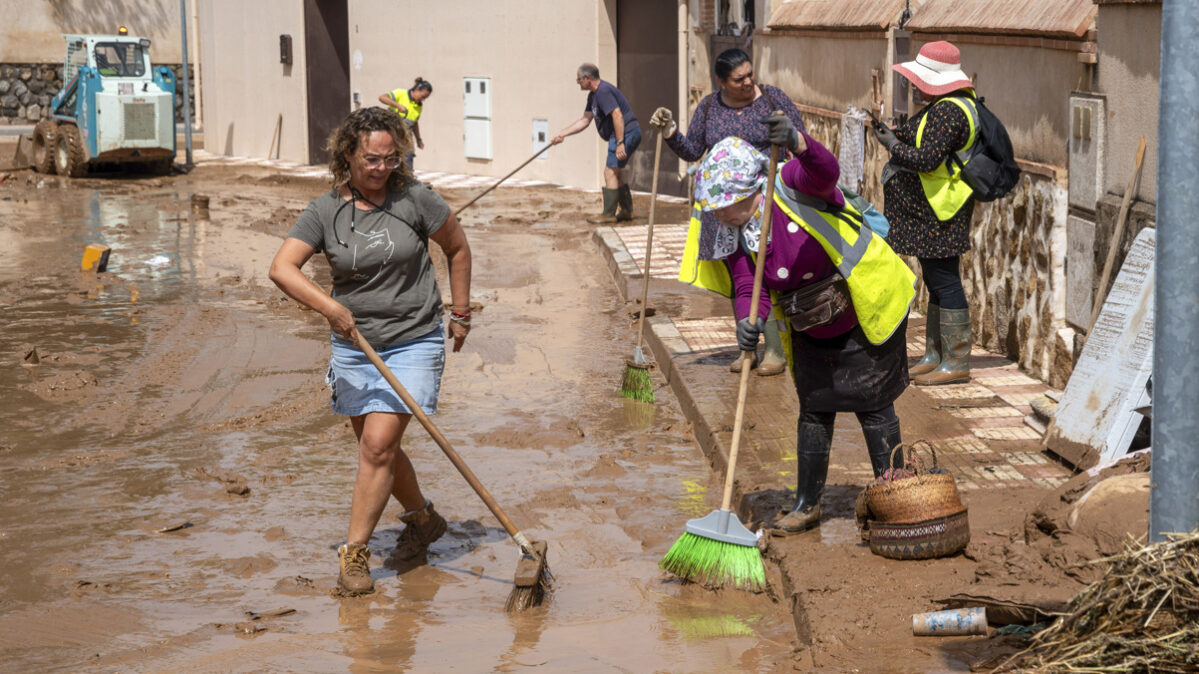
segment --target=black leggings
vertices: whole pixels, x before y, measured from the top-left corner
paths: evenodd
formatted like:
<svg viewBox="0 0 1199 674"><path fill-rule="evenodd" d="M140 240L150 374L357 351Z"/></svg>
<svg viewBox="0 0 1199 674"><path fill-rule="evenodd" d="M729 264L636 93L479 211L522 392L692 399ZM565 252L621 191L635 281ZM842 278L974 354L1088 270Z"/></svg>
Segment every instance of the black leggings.
<svg viewBox="0 0 1199 674"><path fill-rule="evenodd" d="M885 425L897 418L893 403L879 410L855 412L860 424L864 427ZM801 408L799 423L813 423L832 428L837 412L812 411Z"/></svg>
<svg viewBox="0 0 1199 674"><path fill-rule="evenodd" d="M923 280L929 292L930 302L938 305L944 309L967 309L968 305L961 279L959 264L960 260L958 256L943 258L918 258L921 268Z"/></svg>

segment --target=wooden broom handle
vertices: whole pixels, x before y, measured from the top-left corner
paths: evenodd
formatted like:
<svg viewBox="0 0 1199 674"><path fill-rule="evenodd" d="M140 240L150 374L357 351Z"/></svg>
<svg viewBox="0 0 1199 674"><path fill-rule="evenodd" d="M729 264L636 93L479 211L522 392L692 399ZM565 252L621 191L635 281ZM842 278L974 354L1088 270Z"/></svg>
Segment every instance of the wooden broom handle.
<svg viewBox="0 0 1199 674"><path fill-rule="evenodd" d="M551 147L552 143L547 144L515 169L501 178L495 183L463 205L453 213L456 218L460 213L497 187L509 178L527 165Z"/></svg>
<svg viewBox="0 0 1199 674"><path fill-rule="evenodd" d="M650 281L650 266L656 203L658 192L658 184L660 160L662 143L662 132L659 128L656 139L648 225L645 260L643 268L643 284L638 332L637 349L641 348L643 343L644 327L646 321L648 292Z"/></svg>
<svg viewBox="0 0 1199 674"><path fill-rule="evenodd" d="M445 437L410 395L363 336L355 328L354 333L358 345L391 386L404 403L478 495L501 524L510 536L520 541L523 537L492 496L454 449Z"/></svg>
<svg viewBox="0 0 1199 674"><path fill-rule="evenodd" d="M778 164L779 146L772 145L763 209L763 213L750 307L749 319L758 318L758 306L762 288L767 244L772 223L774 187ZM750 371L750 351L742 352L742 362L740 384L725 482L722 500L721 510L730 510L736 463L741 437Z"/></svg>

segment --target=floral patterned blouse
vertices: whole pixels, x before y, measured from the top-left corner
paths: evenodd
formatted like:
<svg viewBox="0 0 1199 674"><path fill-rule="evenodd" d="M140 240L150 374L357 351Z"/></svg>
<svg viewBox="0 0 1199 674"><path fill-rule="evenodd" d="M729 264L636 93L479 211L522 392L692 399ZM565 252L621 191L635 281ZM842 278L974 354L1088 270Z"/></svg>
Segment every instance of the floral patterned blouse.
<svg viewBox="0 0 1199 674"><path fill-rule="evenodd" d="M975 202L973 198L968 199L954 216L946 221L939 221L925 195L917 172L900 171L884 184L885 214L891 226L887 242L896 253L924 258L942 258L958 256L970 249L970 224ZM964 112L955 104L935 101L910 118L906 125L894 129L899 142L891 148L891 163L918 172L929 172L936 168L952 153L962 148L969 136L969 121ZM920 148L915 147L916 131L924 114L928 116Z"/></svg>

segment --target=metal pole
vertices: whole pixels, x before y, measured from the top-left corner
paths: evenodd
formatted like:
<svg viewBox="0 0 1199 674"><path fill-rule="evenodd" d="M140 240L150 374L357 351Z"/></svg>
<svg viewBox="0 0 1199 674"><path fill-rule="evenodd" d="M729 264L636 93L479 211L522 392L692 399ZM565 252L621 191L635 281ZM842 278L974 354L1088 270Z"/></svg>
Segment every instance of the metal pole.
<svg viewBox="0 0 1199 674"><path fill-rule="evenodd" d="M1199 164L1187 139L1193 137L1199 114L1199 3L1182 0L1166 0L1162 4L1162 28L1158 162L1155 269L1155 339L1152 402L1153 406L1152 435L1153 440L1149 526L1149 541L1163 541L1167 532L1190 532L1199 527L1199 401L1199 229L1194 220L1199 208Z"/></svg>
<svg viewBox="0 0 1199 674"><path fill-rule="evenodd" d="M190 99L190 85L188 69L187 13L186 8L186 0L180 0L180 4L182 55L183 103L184 120L185 128L186 167L189 169L193 167L193 156Z"/></svg>

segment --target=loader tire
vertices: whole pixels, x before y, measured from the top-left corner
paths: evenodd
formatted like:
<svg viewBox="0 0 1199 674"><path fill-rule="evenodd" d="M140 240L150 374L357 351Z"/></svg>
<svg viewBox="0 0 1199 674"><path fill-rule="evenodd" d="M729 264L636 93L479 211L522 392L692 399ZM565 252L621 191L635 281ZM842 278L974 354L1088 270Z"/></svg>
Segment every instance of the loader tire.
<svg viewBox="0 0 1199 674"><path fill-rule="evenodd" d="M82 138L77 126L70 124L59 125L59 136L57 148L54 154L56 171L60 176L81 177L87 173L88 166Z"/></svg>
<svg viewBox="0 0 1199 674"><path fill-rule="evenodd" d="M32 160L34 171L45 174L55 174L55 161L54 157L57 149L59 131L57 122L49 119L43 119L37 123L34 129L32 143Z"/></svg>

